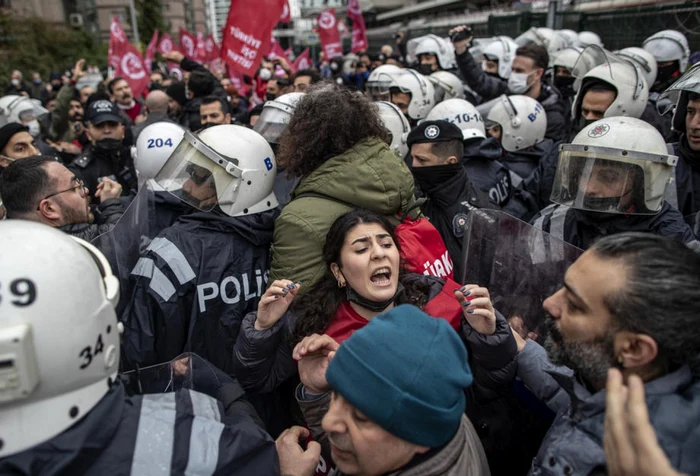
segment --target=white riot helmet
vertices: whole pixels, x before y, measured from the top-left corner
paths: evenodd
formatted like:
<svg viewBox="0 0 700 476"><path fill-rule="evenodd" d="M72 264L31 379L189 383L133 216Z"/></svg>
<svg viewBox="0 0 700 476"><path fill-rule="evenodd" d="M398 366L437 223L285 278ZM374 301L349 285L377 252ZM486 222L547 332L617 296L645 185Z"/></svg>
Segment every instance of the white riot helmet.
<svg viewBox="0 0 700 476"><path fill-rule="evenodd" d="M458 126L462 131L464 140L478 138L482 139L486 138L485 128L483 119L481 115L473 105L464 99L451 99L442 102L434 107L427 116L426 120L442 120L450 122Z"/></svg>
<svg viewBox="0 0 700 476"><path fill-rule="evenodd" d="M108 391L118 372L120 350L119 339L120 330L115 310L119 295L119 280L112 274L108 261L94 246L47 225L23 220L0 221L0 282L3 286L0 304L0 428L0 459L17 453L49 440L73 425L93 409Z"/></svg>
<svg viewBox="0 0 700 476"><path fill-rule="evenodd" d="M365 84L367 93L371 100L376 101L389 101L390 97L389 86L391 83L395 74L399 74L402 70L401 68L395 65L386 64L377 67L371 72Z"/></svg>
<svg viewBox="0 0 700 476"><path fill-rule="evenodd" d="M567 47L573 47L577 44L578 38L578 33L573 30L569 29L558 30L559 35L563 37L566 41Z"/></svg>
<svg viewBox="0 0 700 476"><path fill-rule="evenodd" d="M509 79L512 69L512 65L518 45L510 38L503 36L498 36L483 49L483 55L486 60L498 62L498 75L503 79Z"/></svg>
<svg viewBox="0 0 700 476"><path fill-rule="evenodd" d="M592 45L598 46L602 48L604 46L600 37L596 33L589 31L583 31L578 33L578 39L575 45L582 48Z"/></svg>
<svg viewBox="0 0 700 476"><path fill-rule="evenodd" d="M425 36L409 40L407 44L407 55L411 61L418 59L420 55L435 55L440 69L447 70L454 68L456 65L453 46L450 42L433 34L430 34Z"/></svg>
<svg viewBox="0 0 700 476"><path fill-rule="evenodd" d="M669 154L664 138L654 127L642 120L626 117L612 117L597 121L585 127L571 143L560 146L559 159L551 196L553 202L580 210L604 213L623 214L655 214L660 211L664 200L664 193L673 176L678 157Z"/></svg>
<svg viewBox="0 0 700 476"><path fill-rule="evenodd" d="M640 118L648 104L649 88L643 76L637 67L630 63L609 57L609 62L595 67L586 73L583 77L572 105L572 119L577 120L581 113L583 99L591 84L598 82L603 82L613 86L617 93L616 98L605 112L604 117L625 116Z"/></svg>
<svg viewBox="0 0 700 476"><path fill-rule="evenodd" d="M402 93L409 94L411 97L407 113L408 117L413 120L417 120L424 119L435 104L435 94L433 84L424 76L411 69L402 70L400 74L393 75L390 85L390 91L395 90Z"/></svg>
<svg viewBox="0 0 700 476"><path fill-rule="evenodd" d="M131 153L140 184L148 180L154 179L157 173L163 166L182 139L185 129L175 123L165 122L158 122L150 125L143 129L139 135L135 146L132 147Z"/></svg>
<svg viewBox="0 0 700 476"><path fill-rule="evenodd" d="M559 66L563 67L572 72L575 65L583 49L575 47L571 47L563 50L552 56L552 58L550 62L550 66L555 67Z"/></svg>
<svg viewBox="0 0 700 476"><path fill-rule="evenodd" d="M690 53L687 38L680 32L673 30L664 30L654 34L645 40L643 44L643 48L653 54L658 63L662 63L672 61L678 61L680 71L684 73L688 64Z"/></svg>
<svg viewBox="0 0 700 476"><path fill-rule="evenodd" d="M538 28L532 27L514 40L519 46L524 46L530 44L537 44L545 47L550 55L551 55L567 47L567 40L557 32L549 28Z"/></svg>
<svg viewBox="0 0 700 476"><path fill-rule="evenodd" d="M223 212L230 216L243 216L274 209L278 203L273 191L273 185L276 173L275 157L269 144L260 134L245 127L227 124L214 126L202 131L197 135L185 131L182 141L156 176L157 183L182 201L203 211L211 211L218 205Z"/></svg>
<svg viewBox="0 0 700 476"><path fill-rule="evenodd" d="M686 119L689 96L691 93L700 94L700 63L696 63L682 76L661 94L657 102L657 108L662 115L667 113L675 106L672 121L673 129L678 132L686 133Z"/></svg>
<svg viewBox="0 0 700 476"><path fill-rule="evenodd" d="M445 100L456 98L465 98L464 86L461 80L456 75L446 71L437 71L428 76L428 78L433 84L435 92L435 105Z"/></svg>
<svg viewBox="0 0 700 476"><path fill-rule="evenodd" d="M20 123L28 127L31 135L35 137L40 134L40 130L38 121L43 115L48 114L48 110L43 107L39 100L33 99L20 95L8 95L0 98L0 126L10 123Z"/></svg>
<svg viewBox="0 0 700 476"><path fill-rule="evenodd" d="M383 101L379 101L375 103L379 110L379 115L384 125L391 133L392 139L390 146L402 159L408 154L407 137L410 130L410 126L406 118L397 106L389 102Z"/></svg>
<svg viewBox="0 0 700 476"><path fill-rule="evenodd" d="M547 127L547 119L543 106L536 100L527 96L517 95L508 96L502 95L490 111L487 117L487 122L498 124L501 128L501 144L504 150L514 152L528 148L540 142L544 139Z"/></svg>
<svg viewBox="0 0 700 476"><path fill-rule="evenodd" d="M304 96L304 93L298 92L291 92L278 97L274 100L265 102L260 116L253 129L264 137L267 142L271 144L279 144L279 139L289 123L297 105Z"/></svg>
<svg viewBox="0 0 700 476"><path fill-rule="evenodd" d="M650 87L655 83L657 74L657 62L654 56L648 51L642 48L634 47L629 47L615 52L616 55L631 62L637 66L643 75L649 87Z"/></svg>

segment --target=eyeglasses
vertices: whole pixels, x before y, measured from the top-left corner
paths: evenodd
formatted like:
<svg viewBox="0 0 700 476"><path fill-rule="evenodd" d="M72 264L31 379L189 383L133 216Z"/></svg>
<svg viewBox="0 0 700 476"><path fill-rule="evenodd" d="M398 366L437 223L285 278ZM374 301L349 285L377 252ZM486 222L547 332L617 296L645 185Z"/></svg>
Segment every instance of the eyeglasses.
<svg viewBox="0 0 700 476"><path fill-rule="evenodd" d="M82 198L86 198L88 193L88 189L85 185L83 181L77 178L76 180L77 185L67 189L53 193L45 197L44 196L44 200L55 196L63 193L79 189L79 193Z"/></svg>

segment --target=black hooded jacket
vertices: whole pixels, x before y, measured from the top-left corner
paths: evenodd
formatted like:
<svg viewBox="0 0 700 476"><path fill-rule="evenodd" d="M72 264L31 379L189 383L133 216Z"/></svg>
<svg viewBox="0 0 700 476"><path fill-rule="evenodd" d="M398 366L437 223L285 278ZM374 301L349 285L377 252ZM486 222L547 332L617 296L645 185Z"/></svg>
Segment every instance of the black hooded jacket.
<svg viewBox="0 0 700 476"><path fill-rule="evenodd" d="M107 177L118 182L122 187L122 196L128 195L133 190L137 190L137 177L129 147L123 147L117 151L107 151L90 145L83 154L74 160L67 168L83 181L88 188L91 196L95 200L94 196L100 178Z"/></svg>
<svg viewBox="0 0 700 476"><path fill-rule="evenodd" d="M270 254L269 248L273 237L274 222L280 212L275 209L247 216L230 217L220 212L198 212L182 216L170 227L163 230L142 255L131 274L132 297L121 317L125 327L123 341L125 366L129 367L150 365L170 360L186 351L196 353L227 373L231 373L232 351L242 319L249 312L256 310L259 299L266 289L269 276Z"/></svg>

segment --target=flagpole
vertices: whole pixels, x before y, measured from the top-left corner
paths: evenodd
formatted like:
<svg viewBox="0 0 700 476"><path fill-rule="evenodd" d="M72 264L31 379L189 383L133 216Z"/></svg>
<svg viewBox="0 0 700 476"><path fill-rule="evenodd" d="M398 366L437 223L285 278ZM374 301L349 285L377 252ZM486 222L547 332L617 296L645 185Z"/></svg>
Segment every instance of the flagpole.
<svg viewBox="0 0 700 476"><path fill-rule="evenodd" d="M131 21L132 30L134 38L134 43L139 46L140 40L136 17L136 11L134 3L134 0L129 0L130 15Z"/></svg>

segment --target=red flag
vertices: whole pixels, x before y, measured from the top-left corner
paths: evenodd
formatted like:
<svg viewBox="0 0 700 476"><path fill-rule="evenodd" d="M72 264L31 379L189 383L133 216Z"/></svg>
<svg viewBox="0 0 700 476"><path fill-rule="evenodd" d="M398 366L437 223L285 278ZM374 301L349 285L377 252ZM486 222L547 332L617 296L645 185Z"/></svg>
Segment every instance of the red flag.
<svg viewBox="0 0 700 476"><path fill-rule="evenodd" d="M181 27L179 31L180 39L180 43L181 51L186 57L191 59L196 60L196 38L190 33L186 30Z"/></svg>
<svg viewBox="0 0 700 476"><path fill-rule="evenodd" d="M368 46L365 23L359 3L359 0L349 0L347 11L348 16L352 21L352 51L353 53L367 50Z"/></svg>
<svg viewBox="0 0 700 476"><path fill-rule="evenodd" d="M231 3L223 37L221 53L223 59L235 69L244 74L254 77L263 55L269 51L272 30L278 22L284 7L285 0L238 0Z"/></svg>
<svg viewBox="0 0 700 476"><path fill-rule="evenodd" d="M239 72L233 68L229 65L225 68L227 69L229 78L231 79L232 84L236 87L239 92L239 95L243 96L247 96L250 89L250 85L246 84L242 73Z"/></svg>
<svg viewBox="0 0 700 476"><path fill-rule="evenodd" d="M271 60L272 60L278 57L284 57L286 60L285 52L282 48L280 44L273 38L271 41L271 47L269 52L266 56Z"/></svg>
<svg viewBox="0 0 700 476"><path fill-rule="evenodd" d="M291 20L291 12L288 0L286 0L283 9L282 14L279 20L279 23L289 23Z"/></svg>
<svg viewBox="0 0 700 476"><path fill-rule="evenodd" d="M284 51L284 54L287 59L291 62L293 57L293 49L294 48L290 47L288 49Z"/></svg>
<svg viewBox="0 0 700 476"><path fill-rule="evenodd" d="M304 69L308 69L311 65L311 61L309 52L309 48L306 48L296 59L293 64L293 69L296 71Z"/></svg>
<svg viewBox="0 0 700 476"><path fill-rule="evenodd" d="M153 36L147 47L145 58L145 66L148 73L150 74L152 66L152 62L154 61L155 57L156 50L158 42L158 30L156 29L153 34Z"/></svg>
<svg viewBox="0 0 700 476"><path fill-rule="evenodd" d="M121 58L125 51L126 46L128 43L126 36L118 20L116 15L114 15L110 27L110 39L108 53L108 62L114 71L118 71Z"/></svg>
<svg viewBox="0 0 700 476"><path fill-rule="evenodd" d="M343 52L335 13L335 9L331 8L322 12L318 17L317 21L319 29L319 35L325 56L327 60L331 60L333 57L342 56Z"/></svg>
<svg viewBox="0 0 700 476"><path fill-rule="evenodd" d="M124 77L129 84L135 97L139 97L146 89L148 85L149 79L144 62L143 58L137 48L131 44L127 42L124 46L123 54L120 59L118 68L115 68L115 75Z"/></svg>
<svg viewBox="0 0 700 476"><path fill-rule="evenodd" d="M204 45L206 57L206 60L210 62L216 60L220 56L219 52L219 48L215 40L211 34L204 41Z"/></svg>
<svg viewBox="0 0 700 476"><path fill-rule="evenodd" d="M206 62L208 59L206 54L205 43L204 37L201 31L198 30L196 40L196 52L195 57L197 61L202 62Z"/></svg>
<svg viewBox="0 0 700 476"><path fill-rule="evenodd" d="M161 36L157 51L162 54L168 53L172 51L176 51L178 50L169 35L166 33Z"/></svg>

